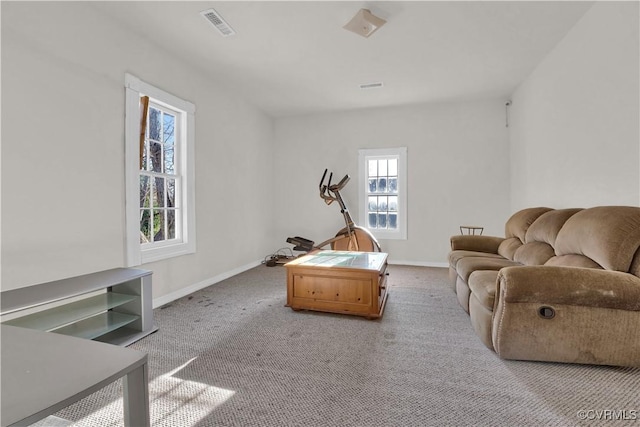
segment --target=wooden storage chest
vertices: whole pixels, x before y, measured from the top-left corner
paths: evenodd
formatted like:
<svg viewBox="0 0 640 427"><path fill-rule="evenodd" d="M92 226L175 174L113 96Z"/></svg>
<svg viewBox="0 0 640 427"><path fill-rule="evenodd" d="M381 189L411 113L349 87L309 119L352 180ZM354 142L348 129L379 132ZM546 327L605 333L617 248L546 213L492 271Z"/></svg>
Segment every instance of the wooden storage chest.
<svg viewBox="0 0 640 427"><path fill-rule="evenodd" d="M298 258L286 264L287 274L287 305L294 310L302 309L347 314L363 316L372 319L382 317L388 295L387 284L387 254L376 252L322 251Z"/></svg>

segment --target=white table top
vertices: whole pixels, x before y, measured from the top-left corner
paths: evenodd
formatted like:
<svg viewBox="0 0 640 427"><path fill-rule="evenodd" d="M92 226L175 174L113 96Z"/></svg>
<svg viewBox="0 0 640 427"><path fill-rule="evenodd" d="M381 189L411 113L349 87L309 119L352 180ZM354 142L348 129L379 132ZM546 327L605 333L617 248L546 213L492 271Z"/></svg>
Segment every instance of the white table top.
<svg viewBox="0 0 640 427"><path fill-rule="evenodd" d="M98 342L57 334L4 325L0 325L1 365L1 410L0 423L2 427L19 422L27 424L35 422L64 408L84 397L98 390L135 369L147 363L147 353Z"/></svg>

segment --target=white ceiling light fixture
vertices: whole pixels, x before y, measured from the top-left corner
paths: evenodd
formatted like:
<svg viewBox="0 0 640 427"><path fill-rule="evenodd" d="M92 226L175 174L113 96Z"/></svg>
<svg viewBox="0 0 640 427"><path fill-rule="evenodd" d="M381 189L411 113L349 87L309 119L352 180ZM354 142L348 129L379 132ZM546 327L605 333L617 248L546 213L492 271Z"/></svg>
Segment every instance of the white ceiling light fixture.
<svg viewBox="0 0 640 427"><path fill-rule="evenodd" d="M366 38L370 36L382 26L387 21L374 15L367 9L360 9L357 13L343 28L353 32Z"/></svg>
<svg viewBox="0 0 640 427"><path fill-rule="evenodd" d="M236 34L232 27L226 22L218 12L213 9L209 9L200 12L200 14L212 24L219 32L223 37L227 37L232 36Z"/></svg>

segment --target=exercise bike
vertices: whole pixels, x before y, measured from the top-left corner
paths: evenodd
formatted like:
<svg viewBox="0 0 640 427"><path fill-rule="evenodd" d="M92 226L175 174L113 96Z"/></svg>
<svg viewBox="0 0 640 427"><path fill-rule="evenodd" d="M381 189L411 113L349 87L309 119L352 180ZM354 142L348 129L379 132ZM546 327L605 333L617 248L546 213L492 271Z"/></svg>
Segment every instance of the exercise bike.
<svg viewBox="0 0 640 427"><path fill-rule="evenodd" d="M321 249L329 245L332 250L339 250L365 252L380 252L381 248L376 238L366 228L358 226L353 221L340 192L350 180L350 176L347 174L336 184L331 183L333 173L330 173L328 181L326 185L324 183L328 171L326 168L319 185L320 196L328 206L335 201L338 202L345 221L346 226L337 233L334 237L316 245L313 241L299 236L287 238L287 242L295 245L292 250L306 252Z"/></svg>

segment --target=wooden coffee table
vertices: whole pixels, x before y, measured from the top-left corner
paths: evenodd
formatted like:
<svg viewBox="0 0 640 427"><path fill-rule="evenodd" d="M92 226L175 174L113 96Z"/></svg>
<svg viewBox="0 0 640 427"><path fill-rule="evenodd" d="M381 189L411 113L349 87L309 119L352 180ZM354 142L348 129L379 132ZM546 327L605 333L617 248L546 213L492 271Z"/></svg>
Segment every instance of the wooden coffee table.
<svg viewBox="0 0 640 427"><path fill-rule="evenodd" d="M310 310L363 316L370 319L378 318L382 316L388 295L387 288L387 254L378 252L320 251L296 259L286 264L287 274L287 305L294 310Z"/></svg>

